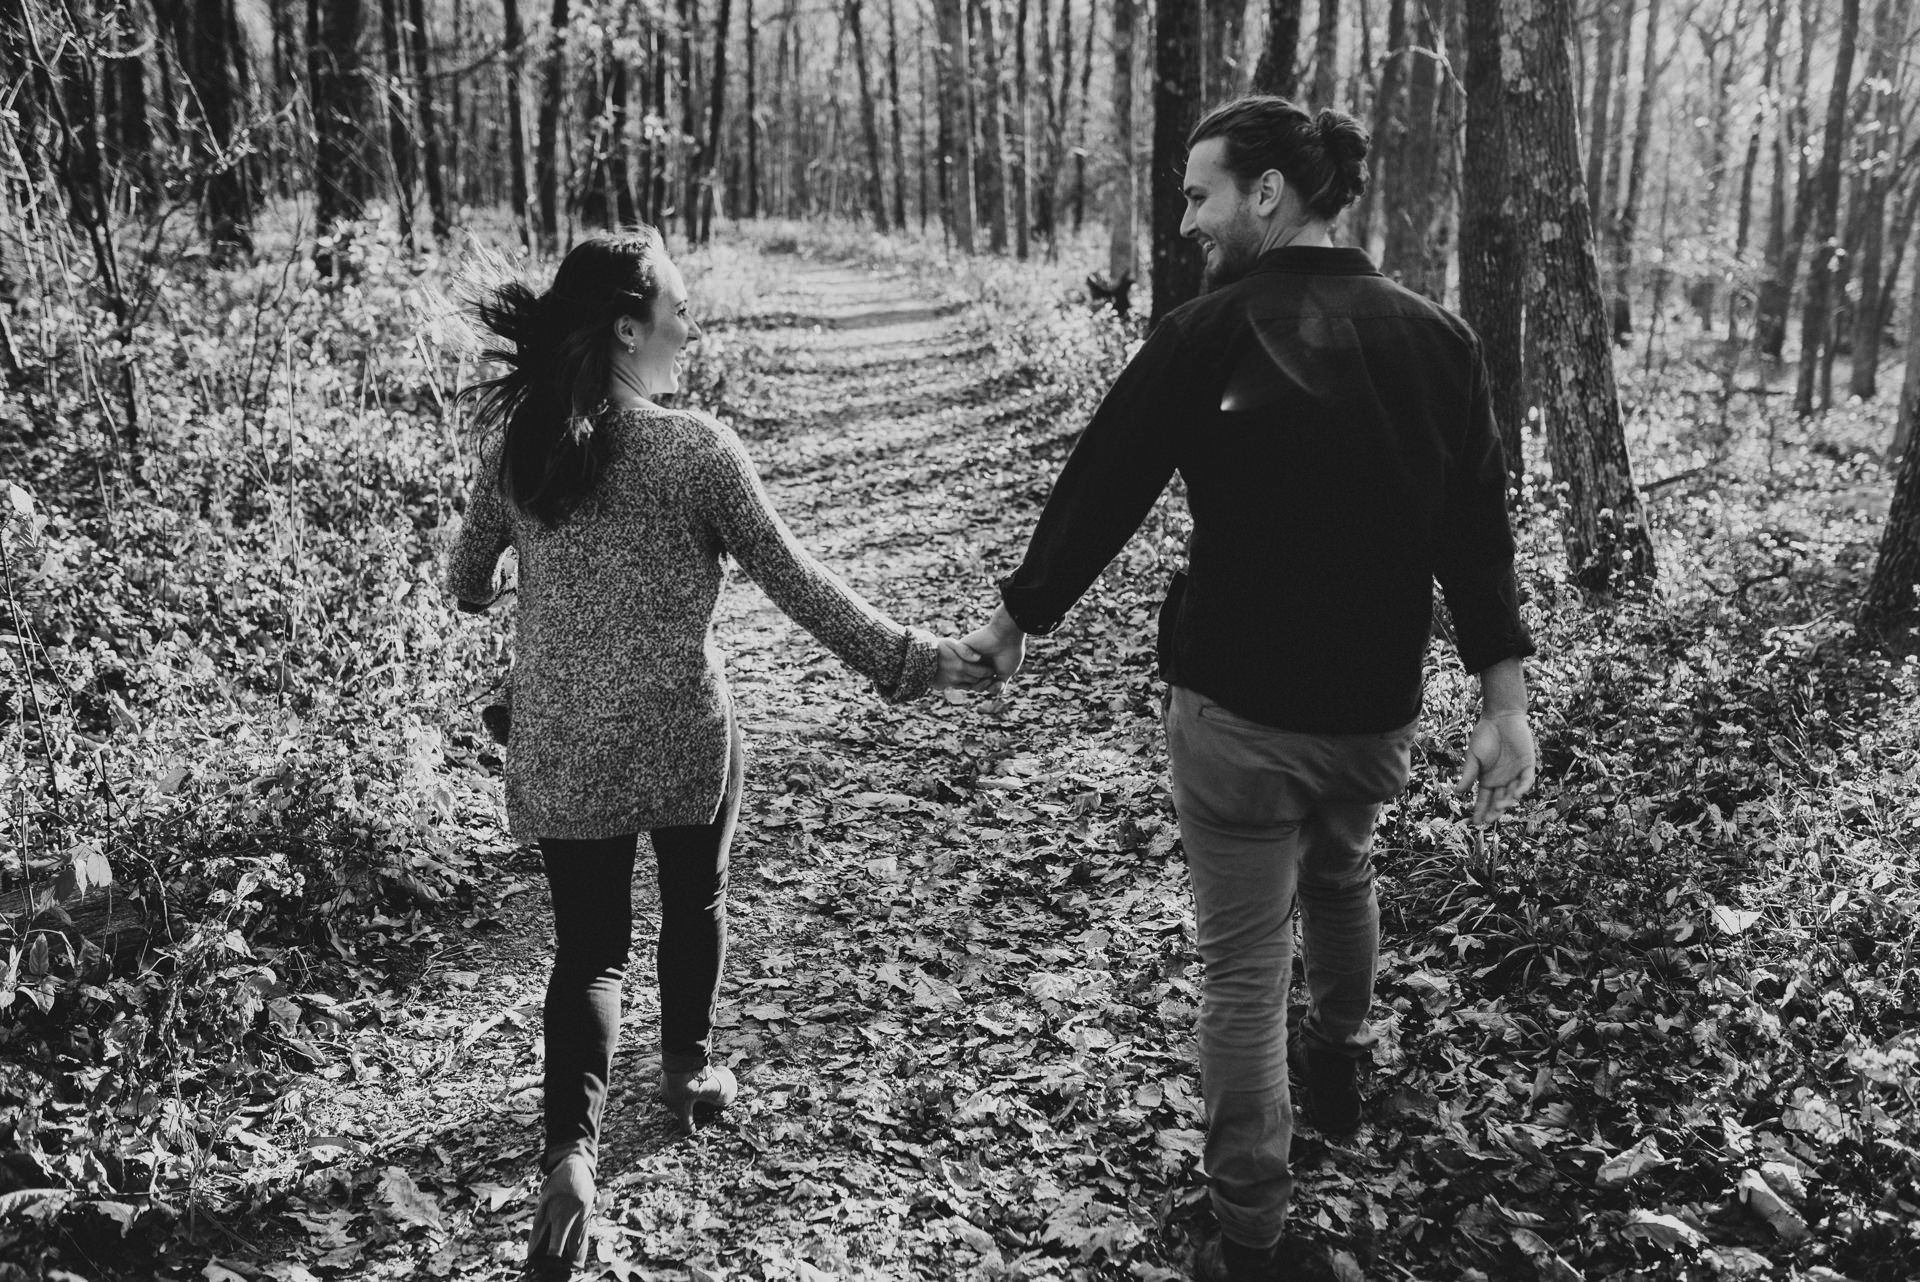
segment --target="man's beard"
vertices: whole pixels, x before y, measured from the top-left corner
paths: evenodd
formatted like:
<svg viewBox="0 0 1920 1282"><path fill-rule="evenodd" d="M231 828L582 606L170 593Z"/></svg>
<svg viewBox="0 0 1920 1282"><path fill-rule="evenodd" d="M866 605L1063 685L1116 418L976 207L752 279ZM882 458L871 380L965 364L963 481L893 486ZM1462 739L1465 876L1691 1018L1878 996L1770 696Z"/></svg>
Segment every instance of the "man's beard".
<svg viewBox="0 0 1920 1282"><path fill-rule="evenodd" d="M1202 292L1210 292L1235 282L1248 274L1258 257L1257 245L1251 236L1233 243L1217 239L1213 241L1214 253L1206 258L1202 280Z"/></svg>

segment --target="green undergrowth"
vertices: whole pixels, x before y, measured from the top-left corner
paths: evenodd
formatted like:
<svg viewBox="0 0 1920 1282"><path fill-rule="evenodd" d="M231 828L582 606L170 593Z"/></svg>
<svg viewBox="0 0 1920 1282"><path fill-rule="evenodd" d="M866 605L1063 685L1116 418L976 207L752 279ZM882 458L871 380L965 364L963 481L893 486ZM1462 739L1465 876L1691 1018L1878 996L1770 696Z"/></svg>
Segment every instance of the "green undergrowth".
<svg viewBox="0 0 1920 1282"><path fill-rule="evenodd" d="M101 350L102 320L66 293L31 296L13 322L32 378L0 403L0 588L0 1092L0 1258L27 1261L56 1238L103 1260L242 1213L273 1193L253 1153L289 1085L320 1066L416 960L408 941L491 912L508 846L476 710L505 664L501 630L458 626L438 578L473 451L448 403L475 370L455 316L462 255L416 260L369 232L347 283L319 281L293 256L290 231L245 268L180 257L152 270L155 313L128 354ZM1712 359L1646 368L1622 356L1623 399L1661 572L1649 596L1596 603L1567 588L1542 440L1527 437L1530 484L1517 512L1542 781L1492 838L1476 838L1450 789L1475 691L1436 645L1413 787L1383 818L1378 845L1387 933L1369 1130L1355 1148L1300 1141L1300 1222L1374 1277L1907 1279L1920 1273L1915 849L1920 827L1920 663L1857 645L1848 623L1886 513L1888 413L1870 405L1799 423L1772 396L1733 395ZM1151 618L1186 532L1176 492L1035 661L991 733L943 748L924 800L966 815L911 866L955 881L965 954L1021 975L1016 993L916 1046L900 1075L972 1074L884 1105L894 1134L1072 1155L1024 1177L960 1161L938 1198L1015 1276L1160 1277L1192 1219L1197 1126L1184 1040L1197 992L1153 722ZM1043 264L954 259L915 239L767 223L685 262L709 334L694 352L688 394L771 446L786 431L767 331L791 322L760 303L794 256L860 264L953 307L986 372L962 397L990 494L1009 514L977 551L986 573L1011 564L1059 459L1138 337L1138 326L1085 306L1080 245ZM795 763L766 823L802 868L832 818L810 795L848 768L829 754ZM971 977L873 935L905 1005L947 1011ZM130 440L101 380L122 356L138 368L146 421ZM1026 1019L1077 1051L1024 1067L1001 1052ZM1066 835L1086 859L1040 858L1042 831ZM911 798L867 789L842 817ZM1129 1067L1103 1080L1086 1065L1126 1053Z"/></svg>

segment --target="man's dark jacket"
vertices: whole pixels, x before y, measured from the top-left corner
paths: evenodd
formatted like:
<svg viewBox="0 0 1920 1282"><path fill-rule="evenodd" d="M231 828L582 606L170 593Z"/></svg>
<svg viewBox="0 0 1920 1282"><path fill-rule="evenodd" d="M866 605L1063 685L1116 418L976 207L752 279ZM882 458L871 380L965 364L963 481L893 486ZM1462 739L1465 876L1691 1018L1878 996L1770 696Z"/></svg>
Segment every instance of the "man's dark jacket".
<svg viewBox="0 0 1920 1282"><path fill-rule="evenodd" d="M1104 399L1057 480L1020 568L1000 584L1009 613L1030 634L1051 631L1138 527L1176 469L1185 479L1193 523L1188 572L1176 578L1161 617L1160 662L1165 679L1207 695L1234 713L1277 728L1308 733L1370 733L1396 729L1417 717L1436 579L1451 612L1461 660L1470 673L1534 650L1518 610L1504 465L1477 338L1457 316L1383 277L1358 249L1291 246L1265 253L1246 277L1172 311L1161 321Z"/></svg>

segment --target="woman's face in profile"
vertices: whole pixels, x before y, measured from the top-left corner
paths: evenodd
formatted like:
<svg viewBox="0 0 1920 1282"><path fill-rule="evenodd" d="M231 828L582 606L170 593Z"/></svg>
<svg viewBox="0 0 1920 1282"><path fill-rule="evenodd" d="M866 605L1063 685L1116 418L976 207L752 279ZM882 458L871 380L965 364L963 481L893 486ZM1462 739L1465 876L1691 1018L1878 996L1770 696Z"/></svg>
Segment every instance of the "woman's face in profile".
<svg viewBox="0 0 1920 1282"><path fill-rule="evenodd" d="M671 261L662 259L658 276L660 288L654 299L651 319L642 325L635 355L640 380L648 395L678 392L683 351L686 345L700 337L700 328L689 315L689 300L682 274Z"/></svg>

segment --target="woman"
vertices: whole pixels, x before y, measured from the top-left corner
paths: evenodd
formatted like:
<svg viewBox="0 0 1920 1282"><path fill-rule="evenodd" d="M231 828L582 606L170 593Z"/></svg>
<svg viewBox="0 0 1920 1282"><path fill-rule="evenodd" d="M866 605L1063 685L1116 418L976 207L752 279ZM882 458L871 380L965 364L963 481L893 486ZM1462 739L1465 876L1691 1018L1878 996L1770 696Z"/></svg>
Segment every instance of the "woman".
<svg viewBox="0 0 1920 1282"><path fill-rule="evenodd" d="M677 390L683 346L699 337L682 280L655 231L592 238L569 252L545 294L509 283L479 301L479 318L504 346L486 354L509 370L473 388L478 428L494 434L449 567L452 592L469 611L492 604L497 560L510 545L519 553L517 643L505 777L513 834L539 842L551 890L557 950L545 1004L545 1176L528 1255L537 1270L563 1273L584 1261L601 1120L614 1053L631 919L630 886L639 833L649 833L656 858L662 910L657 954L663 1099L682 1119L730 1104L738 1088L729 1069L712 1061L710 1035L725 952L728 851L743 782L740 737L710 626L723 576L722 554L735 558L785 611L894 701L918 696L934 686L978 685L991 675L962 644L896 625L802 551L779 519L734 433L706 414L661 408L655 398Z"/></svg>

